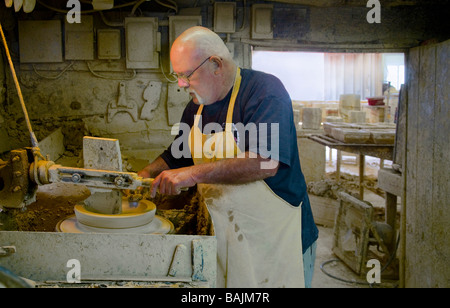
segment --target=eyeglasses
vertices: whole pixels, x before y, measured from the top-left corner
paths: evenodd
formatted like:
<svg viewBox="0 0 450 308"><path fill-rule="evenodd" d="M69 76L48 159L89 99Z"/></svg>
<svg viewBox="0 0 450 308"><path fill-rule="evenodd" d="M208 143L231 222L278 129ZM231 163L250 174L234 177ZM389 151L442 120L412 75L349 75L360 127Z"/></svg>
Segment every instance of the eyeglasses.
<svg viewBox="0 0 450 308"><path fill-rule="evenodd" d="M205 63L212 57L208 57L198 66L189 74L188 75L173 73L171 75L178 79L180 79L186 83L190 83L190 82L189 78Z"/></svg>

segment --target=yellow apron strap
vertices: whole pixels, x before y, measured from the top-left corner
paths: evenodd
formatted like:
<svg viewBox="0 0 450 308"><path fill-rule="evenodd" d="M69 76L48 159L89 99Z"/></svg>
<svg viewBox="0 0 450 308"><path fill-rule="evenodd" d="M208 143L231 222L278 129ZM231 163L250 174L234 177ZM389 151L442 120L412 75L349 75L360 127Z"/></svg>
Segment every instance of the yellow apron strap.
<svg viewBox="0 0 450 308"><path fill-rule="evenodd" d="M241 80L240 68L238 66L236 73L234 86L233 87L233 91L231 96L227 114L226 122L226 126L225 130L231 132L232 130L232 119L234 108L235 102L240 88Z"/></svg>
<svg viewBox="0 0 450 308"><path fill-rule="evenodd" d="M204 105L202 103L199 107L197 114L195 115L194 122L194 126L192 127L198 127L200 116L201 116Z"/></svg>

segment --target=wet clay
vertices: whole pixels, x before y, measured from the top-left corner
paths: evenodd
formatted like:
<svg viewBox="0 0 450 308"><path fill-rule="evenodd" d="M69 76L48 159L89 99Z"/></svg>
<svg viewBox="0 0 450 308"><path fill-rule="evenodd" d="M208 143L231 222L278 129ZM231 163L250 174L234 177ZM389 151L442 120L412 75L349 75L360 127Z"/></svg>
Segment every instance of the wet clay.
<svg viewBox="0 0 450 308"><path fill-rule="evenodd" d="M37 231L54 232L58 221L74 213L73 209L76 204L83 201L91 194L87 187L61 183L53 183L55 184L44 185L39 187L36 196L36 201L23 209L5 209L0 214L0 230L15 231Z"/></svg>

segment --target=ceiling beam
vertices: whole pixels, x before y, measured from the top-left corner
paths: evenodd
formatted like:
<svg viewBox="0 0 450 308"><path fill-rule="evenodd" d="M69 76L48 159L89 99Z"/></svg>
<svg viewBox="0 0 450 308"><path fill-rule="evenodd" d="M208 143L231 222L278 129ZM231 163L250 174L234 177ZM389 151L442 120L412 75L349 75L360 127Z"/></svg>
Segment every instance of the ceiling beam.
<svg viewBox="0 0 450 308"><path fill-rule="evenodd" d="M369 0L264 0L270 2L277 2L289 4L302 5L316 7L362 7L360 6L366 7ZM447 0L384 0L380 2L381 6L385 7L408 6L429 5L444 4L448 3Z"/></svg>

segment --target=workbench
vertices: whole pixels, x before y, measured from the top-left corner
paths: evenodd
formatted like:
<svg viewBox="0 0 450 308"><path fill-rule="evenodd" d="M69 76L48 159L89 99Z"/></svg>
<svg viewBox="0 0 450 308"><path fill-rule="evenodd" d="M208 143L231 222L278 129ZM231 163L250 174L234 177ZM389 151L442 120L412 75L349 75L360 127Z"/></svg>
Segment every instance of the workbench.
<svg viewBox="0 0 450 308"><path fill-rule="evenodd" d="M359 181L360 199L363 200L364 196L364 189L363 182L364 178L365 156L370 156L379 158L383 160L392 160L393 158L394 144L355 144L345 143L325 135L312 135L308 137L308 138L322 145L327 146L332 149L338 150L337 171L336 177L338 181L340 177L340 151L348 152L359 155Z"/></svg>

